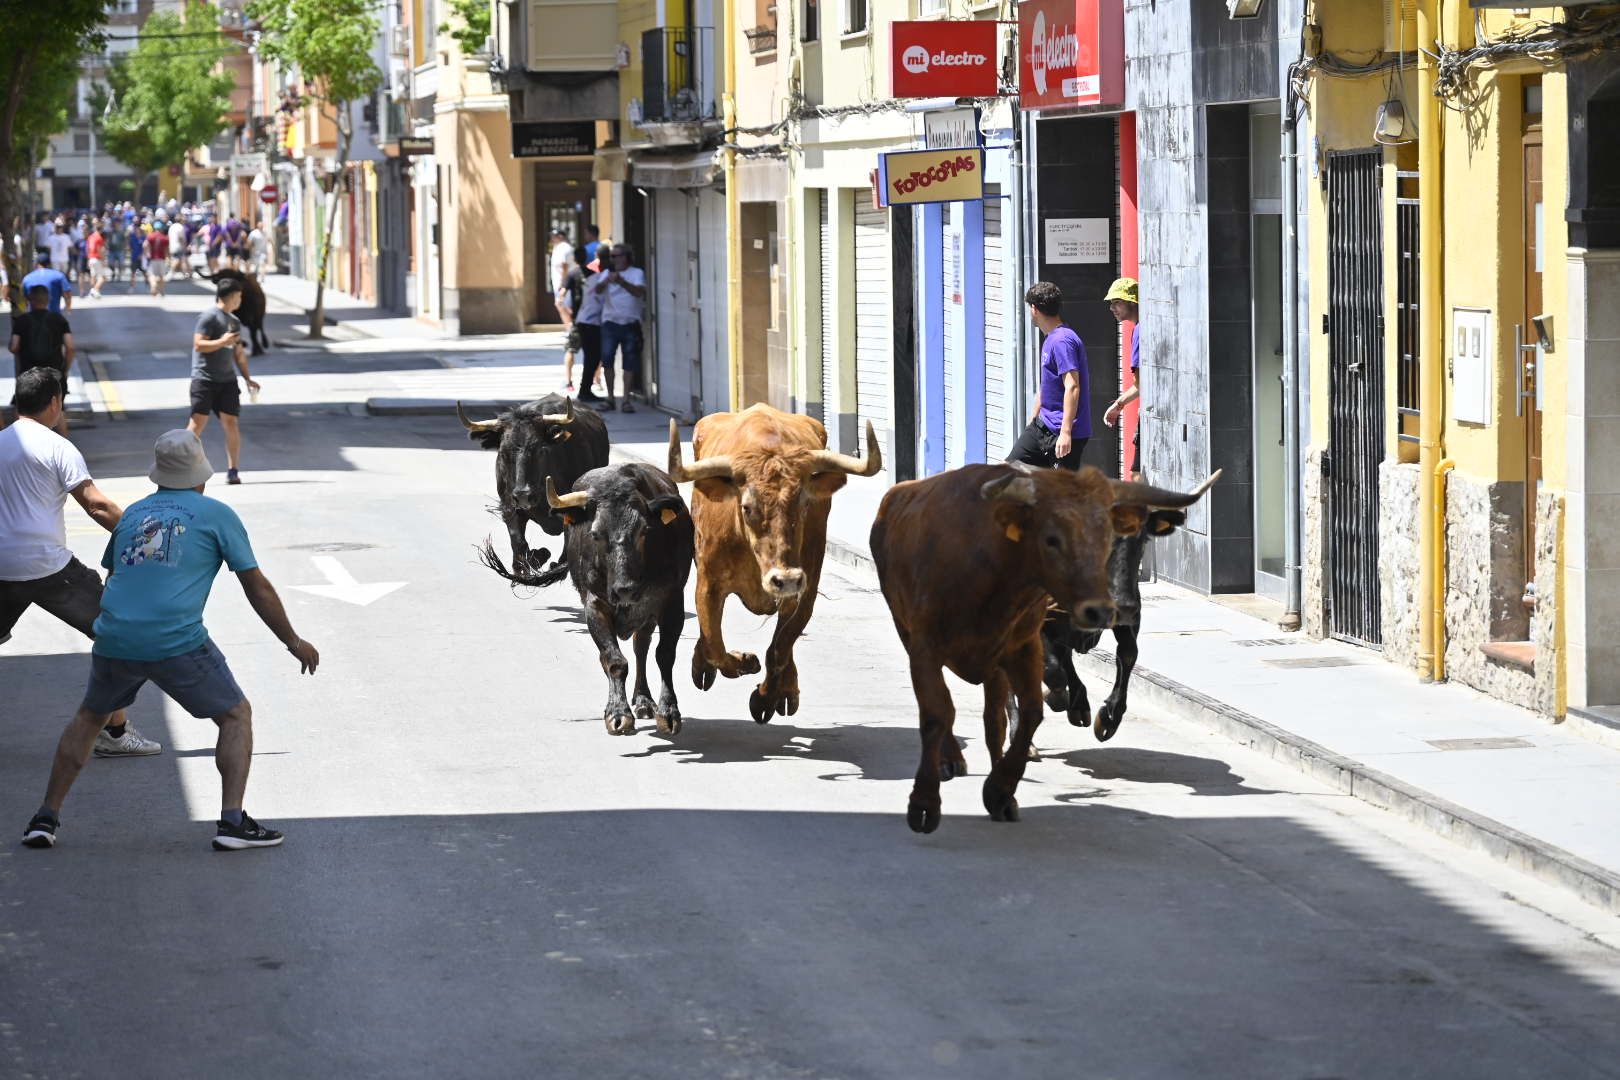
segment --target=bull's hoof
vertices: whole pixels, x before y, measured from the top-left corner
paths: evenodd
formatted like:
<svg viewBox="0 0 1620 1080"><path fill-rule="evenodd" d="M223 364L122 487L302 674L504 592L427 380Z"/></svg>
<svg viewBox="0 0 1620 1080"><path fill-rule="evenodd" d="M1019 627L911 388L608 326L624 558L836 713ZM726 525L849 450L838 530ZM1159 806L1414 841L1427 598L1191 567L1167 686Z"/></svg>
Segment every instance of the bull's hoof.
<svg viewBox="0 0 1620 1080"><path fill-rule="evenodd" d="M1095 736L1098 741L1108 741L1116 733L1123 718L1123 708L1116 715L1114 706L1110 703L1106 703L1098 709L1097 721L1094 731Z"/></svg>
<svg viewBox="0 0 1620 1080"><path fill-rule="evenodd" d="M1002 822L1015 822L1019 820L1019 809L1016 799L1011 793L1005 792L988 779L983 790L983 803L992 820Z"/></svg>
<svg viewBox="0 0 1620 1080"><path fill-rule="evenodd" d="M750 694L749 703L749 711L756 723L763 724L768 723L773 713L777 711L777 700L773 697L762 693L757 689Z"/></svg>
<svg viewBox="0 0 1620 1080"><path fill-rule="evenodd" d="M1091 725L1091 718L1088 706L1079 706L1067 711L1068 722L1073 726L1080 727L1087 727Z"/></svg>
<svg viewBox="0 0 1620 1080"><path fill-rule="evenodd" d="M1033 762L1043 760L1040 751L1032 744L1028 747L1027 760Z"/></svg>
<svg viewBox="0 0 1620 1080"><path fill-rule="evenodd" d="M608 712L604 717L604 721L606 729L610 735L630 735L636 732L635 718L629 712L617 713Z"/></svg>
<svg viewBox="0 0 1620 1080"><path fill-rule="evenodd" d="M707 690L713 686L717 675L717 669L710 665L700 663L694 660L692 675L695 686L700 690Z"/></svg>
<svg viewBox="0 0 1620 1080"><path fill-rule="evenodd" d="M759 673L761 669L761 665L757 655L750 653L744 653L732 652L727 654L726 663L721 666L721 674L728 679Z"/></svg>
<svg viewBox="0 0 1620 1080"><path fill-rule="evenodd" d="M920 833L931 833L938 828L941 818L941 810L936 807L926 807L912 802L908 807L907 818L908 825L913 832Z"/></svg>
<svg viewBox="0 0 1620 1080"><path fill-rule="evenodd" d="M661 735L672 736L679 734L682 726L682 719L678 710L671 708L667 712L656 717L657 730Z"/></svg>
<svg viewBox="0 0 1620 1080"><path fill-rule="evenodd" d="M1070 700L1067 688L1054 688L1048 690L1044 696L1045 703L1052 712L1065 712L1069 711Z"/></svg>
<svg viewBox="0 0 1620 1080"><path fill-rule="evenodd" d="M652 719L657 709L650 697L640 697L635 700L633 708L634 714L637 719Z"/></svg>
<svg viewBox="0 0 1620 1080"><path fill-rule="evenodd" d="M968 768L964 757L946 757L941 760L940 771L940 781L948 781L960 776L968 775Z"/></svg>

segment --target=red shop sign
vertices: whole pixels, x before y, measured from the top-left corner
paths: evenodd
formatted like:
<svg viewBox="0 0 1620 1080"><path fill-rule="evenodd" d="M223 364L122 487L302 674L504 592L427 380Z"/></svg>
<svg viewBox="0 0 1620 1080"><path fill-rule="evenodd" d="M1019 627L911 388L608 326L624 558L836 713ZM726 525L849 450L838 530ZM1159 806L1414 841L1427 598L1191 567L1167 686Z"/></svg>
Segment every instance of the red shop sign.
<svg viewBox="0 0 1620 1080"><path fill-rule="evenodd" d="M1121 105L1124 101L1123 0L1024 0L1019 6L1019 83L1021 107L1034 110L1072 106Z"/></svg>
<svg viewBox="0 0 1620 1080"><path fill-rule="evenodd" d="M989 21L897 21L892 23L891 46L892 94L895 98L963 97L988 97L997 94L997 23Z"/></svg>

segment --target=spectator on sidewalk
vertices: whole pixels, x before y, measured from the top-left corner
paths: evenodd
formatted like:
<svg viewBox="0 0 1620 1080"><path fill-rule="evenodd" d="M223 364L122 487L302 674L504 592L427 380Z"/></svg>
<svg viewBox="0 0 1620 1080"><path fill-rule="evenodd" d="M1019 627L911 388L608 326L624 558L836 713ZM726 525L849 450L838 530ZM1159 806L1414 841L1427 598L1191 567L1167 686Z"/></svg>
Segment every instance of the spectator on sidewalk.
<svg viewBox="0 0 1620 1080"><path fill-rule="evenodd" d="M44 801L24 832L23 844L37 848L54 847L61 808L109 715L132 704L141 688L150 681L196 718L212 719L218 729L215 760L222 779L221 814L212 844L217 851L279 846L283 834L260 825L244 812L243 803L252 757L252 709L203 623L203 611L221 564L237 574L254 611L297 660L302 672L314 674L320 660L317 649L297 636L275 590L258 566L245 528L230 507L202 494L213 471L199 440L188 431L170 431L158 438L150 477L159 490L130 506L113 532L102 561L109 574L96 623L90 677L84 700L59 741Z"/></svg>
<svg viewBox="0 0 1620 1080"><path fill-rule="evenodd" d="M589 264L597 261L600 245L600 231L598 226L594 224L587 224L584 229L585 243L580 247L584 257L578 260L582 264Z"/></svg>
<svg viewBox="0 0 1620 1080"><path fill-rule="evenodd" d="M122 217L114 214L106 231L107 249L107 272L108 280L116 282L120 273L125 269L128 251L128 235Z"/></svg>
<svg viewBox="0 0 1620 1080"><path fill-rule="evenodd" d="M554 299L561 290L563 282L570 267L575 264L574 248L564 230L556 229L551 233L552 243L549 254L549 276L548 283Z"/></svg>
<svg viewBox="0 0 1620 1080"><path fill-rule="evenodd" d="M255 225L247 237L248 271L257 278L263 278L268 273L269 255L269 241L267 235L259 225Z"/></svg>
<svg viewBox="0 0 1620 1080"><path fill-rule="evenodd" d="M1131 323L1130 364L1134 383L1118 397L1105 411L1104 422L1111 428L1117 423L1125 407L1138 400L1140 396L1140 334L1138 292L1138 283L1134 278L1122 277L1114 282L1104 298L1118 324ZM1141 420L1139 411L1137 427L1133 437L1131 454L1126 466L1126 477L1139 480L1142 474L1140 449Z"/></svg>
<svg viewBox="0 0 1620 1080"><path fill-rule="evenodd" d="M170 275L190 276L190 267L186 257L189 241L189 232L186 225L176 216L167 230L169 257L171 261Z"/></svg>
<svg viewBox="0 0 1620 1080"><path fill-rule="evenodd" d="M56 371L64 388L75 354L70 325L64 316L48 309L49 291L45 286L36 284L26 293L29 310L13 318L9 346L15 362L15 375L20 379L25 372L41 366ZM68 423L64 412L51 427L61 436L68 435Z"/></svg>
<svg viewBox="0 0 1620 1080"><path fill-rule="evenodd" d="M606 402L611 403L614 386L614 376L611 365L603 365L601 349L603 301L596 288L606 277L607 271L599 268L584 277L580 306L575 316L575 326L578 331L584 362L578 401L594 405L604 402L593 390L605 383L607 394ZM579 271L583 276L590 267L584 267Z"/></svg>
<svg viewBox="0 0 1620 1080"><path fill-rule="evenodd" d="M227 484L240 484L239 463L241 438L239 425L241 388L237 380L238 370L252 392L261 388L249 372L247 352L241 341L240 326L233 314L242 302L242 286L239 280L228 278L217 283L215 307L199 316L194 329L190 391L191 413L188 428L199 440L209 421L210 414L217 414L224 430L228 465Z"/></svg>
<svg viewBox="0 0 1620 1080"><path fill-rule="evenodd" d="M65 310L71 310L73 294L72 282L63 271L49 264L49 253L36 255L37 268L24 277L21 284L25 296L36 286L44 286L49 294L48 310L59 313Z"/></svg>
<svg viewBox="0 0 1620 1080"><path fill-rule="evenodd" d="M111 533L121 519L121 509L98 490L79 451L67 440L51 432L62 412L64 385L54 368L40 367L18 376L14 401L20 419L0 434L0 644L8 641L17 622L30 606L36 605L91 639L103 589L101 577L76 559L66 545L64 506L70 494L92 520ZM112 711L93 739L96 756L145 756L159 753L162 747L130 727L122 709Z"/></svg>
<svg viewBox="0 0 1620 1080"><path fill-rule="evenodd" d="M593 289L602 301L601 362L608 370L608 395L604 407L608 412L614 409L611 374L616 354L622 353L623 393L623 412L636 412L630 394L638 389L642 344L642 321L646 292L644 271L632 265L633 253L627 244L615 244L611 250L611 269L600 275Z"/></svg>
<svg viewBox="0 0 1620 1080"><path fill-rule="evenodd" d="M89 284L89 296L94 299L101 299L101 289L106 280L107 241L99 223L93 222L85 239L84 246L86 265L86 274Z"/></svg>
<svg viewBox="0 0 1620 1080"><path fill-rule="evenodd" d="M1037 405L1030 422L1013 447L1006 460L1042 467L1058 467L1074 471L1081 467L1083 450L1091 434L1089 379L1085 349L1077 334L1061 318L1062 295L1055 283L1041 281L1030 287L1025 297L1030 317L1043 335Z"/></svg>

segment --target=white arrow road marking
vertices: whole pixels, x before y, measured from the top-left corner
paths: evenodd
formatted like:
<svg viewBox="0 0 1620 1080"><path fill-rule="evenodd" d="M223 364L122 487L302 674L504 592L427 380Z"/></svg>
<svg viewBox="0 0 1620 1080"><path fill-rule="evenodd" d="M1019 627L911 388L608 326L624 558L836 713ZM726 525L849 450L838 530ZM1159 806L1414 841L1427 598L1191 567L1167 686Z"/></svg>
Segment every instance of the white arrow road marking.
<svg viewBox="0 0 1620 1080"><path fill-rule="evenodd" d="M334 556L312 556L312 561L329 583L322 585L296 585L290 587L300 591L361 606L366 606L396 590L405 586L406 582L359 583Z"/></svg>

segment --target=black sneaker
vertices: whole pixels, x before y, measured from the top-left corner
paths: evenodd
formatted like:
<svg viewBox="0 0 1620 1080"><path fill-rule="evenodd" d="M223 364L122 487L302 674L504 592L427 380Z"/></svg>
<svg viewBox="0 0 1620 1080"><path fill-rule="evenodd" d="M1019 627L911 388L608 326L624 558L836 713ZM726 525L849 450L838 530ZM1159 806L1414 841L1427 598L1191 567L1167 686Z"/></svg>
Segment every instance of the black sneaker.
<svg viewBox="0 0 1620 1080"><path fill-rule="evenodd" d="M603 399L588 388L577 394L577 401L589 404L596 404Z"/></svg>
<svg viewBox="0 0 1620 1080"><path fill-rule="evenodd" d="M54 847L58 822L43 815L35 815L29 823L22 840L24 846L43 849Z"/></svg>
<svg viewBox="0 0 1620 1080"><path fill-rule="evenodd" d="M216 835L212 842L213 848L219 851L278 846L283 842L283 833L266 828L244 813L242 823L235 826L222 819L217 824Z"/></svg>

